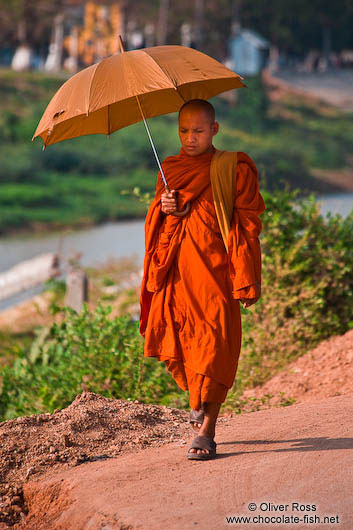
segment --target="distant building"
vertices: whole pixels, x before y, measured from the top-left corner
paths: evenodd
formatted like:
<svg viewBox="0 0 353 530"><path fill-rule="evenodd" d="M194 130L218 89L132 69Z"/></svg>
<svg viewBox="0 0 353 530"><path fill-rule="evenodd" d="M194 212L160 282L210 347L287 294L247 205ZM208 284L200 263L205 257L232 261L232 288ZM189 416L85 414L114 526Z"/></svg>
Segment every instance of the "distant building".
<svg viewBox="0 0 353 530"><path fill-rule="evenodd" d="M254 30L241 28L238 24L233 28L233 35L230 40L229 45L229 52L230 56L226 65L240 75L249 76L259 74L266 65L269 57L270 44L267 40Z"/></svg>

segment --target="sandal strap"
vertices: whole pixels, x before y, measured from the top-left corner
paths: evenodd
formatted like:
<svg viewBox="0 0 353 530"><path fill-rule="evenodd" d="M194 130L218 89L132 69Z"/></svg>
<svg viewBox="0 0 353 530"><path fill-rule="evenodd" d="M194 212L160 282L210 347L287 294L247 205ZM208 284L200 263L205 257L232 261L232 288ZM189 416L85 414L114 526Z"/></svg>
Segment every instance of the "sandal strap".
<svg viewBox="0 0 353 530"><path fill-rule="evenodd" d="M204 411L201 409L198 411L191 409L190 414L190 418L189 423L202 423L204 419Z"/></svg>
<svg viewBox="0 0 353 530"><path fill-rule="evenodd" d="M211 438L201 435L199 435L194 438L188 450L193 449L205 449L211 452L215 450L217 445L215 441Z"/></svg>

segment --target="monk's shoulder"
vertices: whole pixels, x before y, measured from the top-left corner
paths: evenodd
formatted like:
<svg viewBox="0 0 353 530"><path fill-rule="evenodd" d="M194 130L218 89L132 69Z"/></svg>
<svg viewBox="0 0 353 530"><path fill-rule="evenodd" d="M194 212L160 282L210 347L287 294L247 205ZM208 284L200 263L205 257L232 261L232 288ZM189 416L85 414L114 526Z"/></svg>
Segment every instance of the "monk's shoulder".
<svg viewBox="0 0 353 530"><path fill-rule="evenodd" d="M180 158L179 155L169 155L171 156L167 156L163 161L163 163L166 162L178 160Z"/></svg>
<svg viewBox="0 0 353 530"><path fill-rule="evenodd" d="M172 155L167 157L162 161L162 165L163 167L166 166L173 164L179 161L180 159L180 155Z"/></svg>
<svg viewBox="0 0 353 530"><path fill-rule="evenodd" d="M245 165L249 166L254 172L258 172L254 161L253 160L247 153L239 151L225 151L225 153L232 153L236 152L237 154L237 166L241 165ZM243 170L244 169L246 168L243 166Z"/></svg>
<svg viewBox="0 0 353 530"><path fill-rule="evenodd" d="M254 172L257 172L257 169L255 163L251 157L247 154L244 152L238 151L237 154L237 164L245 164L249 166Z"/></svg>
<svg viewBox="0 0 353 530"><path fill-rule="evenodd" d="M258 186L259 178L258 171L254 161L251 157L244 152L238 151L237 162L236 179L238 192L241 189L256 186Z"/></svg>

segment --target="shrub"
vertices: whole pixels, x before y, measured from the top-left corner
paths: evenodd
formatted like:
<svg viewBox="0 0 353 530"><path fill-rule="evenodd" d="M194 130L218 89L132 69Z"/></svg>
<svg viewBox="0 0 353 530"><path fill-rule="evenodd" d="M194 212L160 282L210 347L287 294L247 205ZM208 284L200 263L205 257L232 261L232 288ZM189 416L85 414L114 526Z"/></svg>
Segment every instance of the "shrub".
<svg viewBox="0 0 353 530"><path fill-rule="evenodd" d="M323 340L333 335L342 334L353 327L353 212L345 219L338 215L325 217L320 214L319 207L313 196L299 202L295 200L297 193L283 191L270 194L263 192L267 208L263 218L263 229L261 239L263 261L262 296L252 309L243 311L244 338L236 384L230 400L246 387L261 384L289 362L300 356Z"/></svg>
<svg viewBox="0 0 353 530"><path fill-rule="evenodd" d="M167 374L163 364L153 359L143 359L143 343L138 331L138 324L127 315L112 319L108 318L112 308L99 303L95 311L90 313L85 305L80 314L68 307L61 309L53 305L54 312L62 311L64 317L60 323L56 322L51 327L37 330L37 336L30 349L21 347L17 353L17 357L12 366L1 367L0 417L5 419L62 408L70 404L77 394L85 390L99 393L107 397L130 399L139 399L149 402L168 401L168 394L178 393L176 384Z"/></svg>

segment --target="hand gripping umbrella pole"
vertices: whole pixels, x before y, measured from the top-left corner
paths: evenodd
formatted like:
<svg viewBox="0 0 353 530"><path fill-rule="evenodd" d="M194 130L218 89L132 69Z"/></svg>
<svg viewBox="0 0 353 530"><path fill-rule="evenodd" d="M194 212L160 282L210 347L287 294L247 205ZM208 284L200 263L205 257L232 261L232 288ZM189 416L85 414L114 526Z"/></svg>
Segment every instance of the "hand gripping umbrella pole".
<svg viewBox="0 0 353 530"><path fill-rule="evenodd" d="M141 115L142 116L146 131L153 151L157 164L159 168L166 192L170 194L170 190L162 167L159 158L145 117L139 100L139 96L135 95ZM190 208L190 203L187 203L185 207L182 211L176 211L171 214L177 216L185 216L189 212ZM125 52L122 39L120 35L118 37L120 49L123 54L124 50Z"/></svg>

